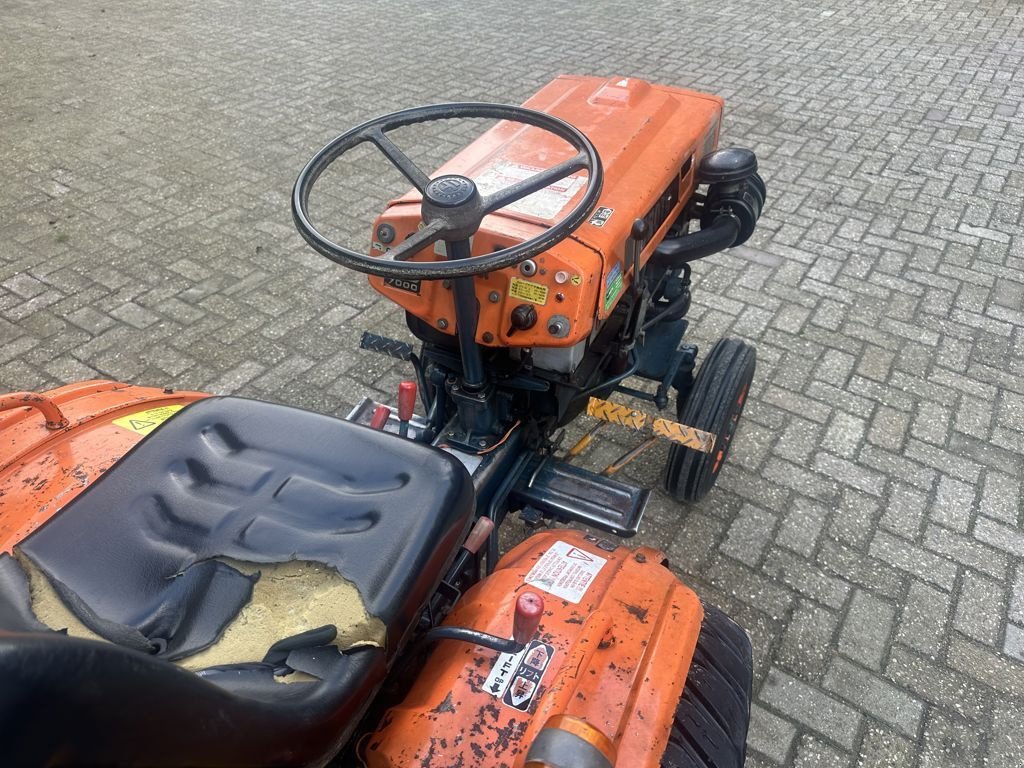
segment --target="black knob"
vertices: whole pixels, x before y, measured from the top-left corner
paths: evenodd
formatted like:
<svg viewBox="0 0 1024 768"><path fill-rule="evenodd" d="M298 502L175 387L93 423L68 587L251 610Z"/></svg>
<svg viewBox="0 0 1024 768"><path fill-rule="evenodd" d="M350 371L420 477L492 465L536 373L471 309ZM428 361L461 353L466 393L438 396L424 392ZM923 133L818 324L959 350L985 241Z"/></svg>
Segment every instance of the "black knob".
<svg viewBox="0 0 1024 768"><path fill-rule="evenodd" d="M538 317L535 307L531 304L524 303L517 306L512 310L511 317L511 326L513 331L518 330L526 330L531 328L537 323Z"/></svg>

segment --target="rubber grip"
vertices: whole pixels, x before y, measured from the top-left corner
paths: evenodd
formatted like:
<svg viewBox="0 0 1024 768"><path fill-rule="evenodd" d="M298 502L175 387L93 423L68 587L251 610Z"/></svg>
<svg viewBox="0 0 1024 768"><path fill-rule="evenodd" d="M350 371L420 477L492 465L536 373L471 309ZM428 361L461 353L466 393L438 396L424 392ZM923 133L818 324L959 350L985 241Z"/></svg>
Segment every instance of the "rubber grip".
<svg viewBox="0 0 1024 768"><path fill-rule="evenodd" d="M412 417L414 412L417 396L417 385L415 381L408 380L400 382L398 392L398 416L401 421L409 421Z"/></svg>
<svg viewBox="0 0 1024 768"><path fill-rule="evenodd" d="M370 427L377 430L382 430L386 424L391 414L391 410L389 407L382 405L378 405L375 409L371 418Z"/></svg>
<svg viewBox="0 0 1024 768"><path fill-rule="evenodd" d="M513 627L513 638L515 642L524 645L528 644L537 632L544 610L544 599L534 592L524 592L518 596L515 605L515 611Z"/></svg>
<svg viewBox="0 0 1024 768"><path fill-rule="evenodd" d="M480 517L474 525L462 546L471 553L476 554L487 540L496 526L489 517Z"/></svg>

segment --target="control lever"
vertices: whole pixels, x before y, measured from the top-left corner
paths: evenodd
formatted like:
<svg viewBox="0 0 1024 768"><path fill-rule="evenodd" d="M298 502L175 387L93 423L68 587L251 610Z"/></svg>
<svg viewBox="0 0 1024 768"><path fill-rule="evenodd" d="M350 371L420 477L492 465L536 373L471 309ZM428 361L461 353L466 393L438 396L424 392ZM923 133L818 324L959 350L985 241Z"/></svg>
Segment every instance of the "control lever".
<svg viewBox="0 0 1024 768"><path fill-rule="evenodd" d="M544 610L544 600L538 593L526 591L520 594L516 600L514 610L512 639L503 638L487 633L463 627L437 626L428 631L425 640L430 641L445 639L459 640L495 650L502 653L515 654L524 651L538 631Z"/></svg>
<svg viewBox="0 0 1024 768"><path fill-rule="evenodd" d="M369 426L373 429L378 430L383 430L391 414L391 409L384 405L378 405L373 412Z"/></svg>
<svg viewBox="0 0 1024 768"><path fill-rule="evenodd" d="M417 398L417 385L415 381L408 380L400 382L398 392L398 417L400 421L399 432L399 436L403 438L408 437L409 427L409 423L412 418Z"/></svg>

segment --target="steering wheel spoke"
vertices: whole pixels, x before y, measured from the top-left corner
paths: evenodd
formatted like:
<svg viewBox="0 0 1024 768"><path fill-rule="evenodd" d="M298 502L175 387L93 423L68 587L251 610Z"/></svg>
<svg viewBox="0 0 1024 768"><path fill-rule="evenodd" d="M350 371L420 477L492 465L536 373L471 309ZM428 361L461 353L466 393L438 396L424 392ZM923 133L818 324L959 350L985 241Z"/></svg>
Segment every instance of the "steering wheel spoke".
<svg viewBox="0 0 1024 768"><path fill-rule="evenodd" d="M406 261L426 247L436 242L442 238L445 229L443 223L439 221L435 221L426 225L395 247L387 251L377 259L394 262L402 262Z"/></svg>
<svg viewBox="0 0 1024 768"><path fill-rule="evenodd" d="M514 203L563 179L578 171L588 168L588 159L586 153L581 151L573 157L485 197L483 203L484 211L489 214Z"/></svg>
<svg viewBox="0 0 1024 768"><path fill-rule="evenodd" d="M400 172L413 184L418 191L422 194L430 180L429 176L422 171L396 144L387 137L381 127L373 127L364 134L366 139L375 145Z"/></svg>

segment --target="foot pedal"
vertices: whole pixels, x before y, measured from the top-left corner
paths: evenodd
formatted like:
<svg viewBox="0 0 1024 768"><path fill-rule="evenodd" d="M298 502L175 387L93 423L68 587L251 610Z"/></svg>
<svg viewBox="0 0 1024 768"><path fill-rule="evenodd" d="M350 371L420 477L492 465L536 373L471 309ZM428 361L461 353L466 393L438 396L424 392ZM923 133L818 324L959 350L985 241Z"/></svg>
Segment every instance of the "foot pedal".
<svg viewBox="0 0 1024 768"><path fill-rule="evenodd" d="M546 458L537 471L536 464L523 473L511 495L514 502L523 506L528 505L562 522L579 522L624 538L636 535L651 493L650 489L641 489L552 458Z"/></svg>
<svg viewBox="0 0 1024 768"><path fill-rule="evenodd" d="M368 332L364 332L360 341L360 348L382 354L400 360L409 361L413 353L413 346L407 343Z"/></svg>

